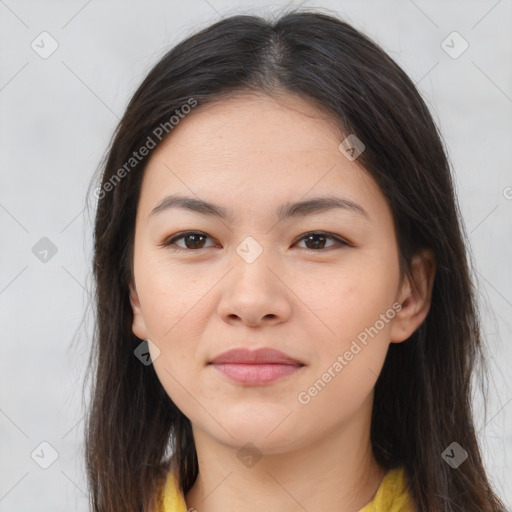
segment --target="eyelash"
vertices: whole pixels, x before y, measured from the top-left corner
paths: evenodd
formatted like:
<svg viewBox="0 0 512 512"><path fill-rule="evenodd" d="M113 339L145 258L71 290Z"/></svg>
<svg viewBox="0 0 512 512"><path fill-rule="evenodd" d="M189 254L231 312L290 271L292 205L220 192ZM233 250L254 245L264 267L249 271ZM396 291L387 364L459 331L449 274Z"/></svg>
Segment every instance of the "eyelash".
<svg viewBox="0 0 512 512"><path fill-rule="evenodd" d="M163 242L160 246L170 248L174 251L179 252L194 252L203 249L207 249L212 247L196 249L191 249L179 247L175 245L175 242L188 236L195 235L205 236L211 238L210 236L205 233L198 231L186 231L170 238ZM308 232L302 235L297 241L301 241L310 236L317 235L338 242L338 245L343 246L351 247L351 244L337 236L326 232L318 231L314 231L312 232ZM325 249L309 249L305 248L305 250L312 252L324 252L329 249L335 248L337 246L332 246ZM174 248L170 246L174 244Z"/></svg>

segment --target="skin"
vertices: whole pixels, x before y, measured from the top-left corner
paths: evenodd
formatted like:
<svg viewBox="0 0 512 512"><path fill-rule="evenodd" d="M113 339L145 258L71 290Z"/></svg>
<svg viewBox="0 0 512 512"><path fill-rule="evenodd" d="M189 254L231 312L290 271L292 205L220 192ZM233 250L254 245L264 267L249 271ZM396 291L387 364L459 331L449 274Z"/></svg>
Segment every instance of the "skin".
<svg viewBox="0 0 512 512"><path fill-rule="evenodd" d="M435 266L432 254L426 250L413 258L414 280L400 279L397 241L391 211L375 180L356 162L348 160L337 148L344 138L330 117L302 99L285 93L275 97L247 94L196 108L174 129L170 137L155 150L146 169L137 210L133 269L135 280L130 287L134 335L153 342L154 370L169 396L192 423L199 464L199 476L186 496L186 503L200 512L241 511L293 512L307 510L358 511L372 499L385 474L373 457L370 441L370 423L374 388L390 343L404 342L417 328L428 314ZM235 347L274 347L306 364L298 372L258 388L232 382L207 363L218 354ZM299 403L298 394L309 389L350 347L357 335L374 324L396 302L403 307L308 404ZM335 209L277 221L274 210L283 204L327 194L347 197L364 208L369 218L348 210ZM151 210L166 196L177 193L202 199L232 210L233 219L223 220L173 208L150 217ZM174 241L183 253L158 244L187 229L208 234L199 245L189 238ZM250 264L236 250L247 236L253 237L263 252ZM263 456L249 468L236 453L250 441ZM349 242L348 246L328 238L316 246L303 237L311 231L325 231Z"/></svg>

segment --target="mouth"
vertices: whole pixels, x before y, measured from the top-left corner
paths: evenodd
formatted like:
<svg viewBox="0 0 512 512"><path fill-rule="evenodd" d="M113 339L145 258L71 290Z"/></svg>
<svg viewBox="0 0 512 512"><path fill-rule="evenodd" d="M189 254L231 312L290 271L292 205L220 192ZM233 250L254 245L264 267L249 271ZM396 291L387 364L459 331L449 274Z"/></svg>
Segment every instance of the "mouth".
<svg viewBox="0 0 512 512"><path fill-rule="evenodd" d="M295 373L306 365L302 362L275 349L264 348L254 351L250 351L246 349L236 349L230 350L221 354L208 363L230 380L239 383L250 386L258 386L265 385Z"/></svg>

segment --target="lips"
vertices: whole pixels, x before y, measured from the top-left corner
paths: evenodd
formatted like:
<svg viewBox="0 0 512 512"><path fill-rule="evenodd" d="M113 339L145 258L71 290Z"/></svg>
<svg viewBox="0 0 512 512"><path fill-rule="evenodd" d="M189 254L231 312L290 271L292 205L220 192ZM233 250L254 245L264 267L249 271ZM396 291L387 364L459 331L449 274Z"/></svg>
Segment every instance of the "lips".
<svg viewBox="0 0 512 512"><path fill-rule="evenodd" d="M264 348L252 351L246 349L233 349L223 353L213 359L209 364L248 364L252 365L257 364L279 364L299 366L303 366L303 363L278 350L267 348Z"/></svg>
<svg viewBox="0 0 512 512"><path fill-rule="evenodd" d="M227 379L246 386L262 386L295 373L305 366L302 362L284 353L274 349L264 348L253 351L242 349L233 349L223 353L213 359L209 364Z"/></svg>

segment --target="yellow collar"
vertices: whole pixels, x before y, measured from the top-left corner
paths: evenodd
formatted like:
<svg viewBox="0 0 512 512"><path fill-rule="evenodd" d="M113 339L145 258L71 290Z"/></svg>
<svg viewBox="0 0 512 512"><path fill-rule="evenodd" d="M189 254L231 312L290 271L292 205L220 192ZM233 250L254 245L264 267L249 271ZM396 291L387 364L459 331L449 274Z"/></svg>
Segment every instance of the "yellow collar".
<svg viewBox="0 0 512 512"><path fill-rule="evenodd" d="M371 502L370 502L358 512L414 512L411 498L406 487L406 478L402 466L387 472ZM187 512L187 506L185 502L183 494L179 491L174 472L171 472L168 477L162 498L160 502L160 507L157 512Z"/></svg>

